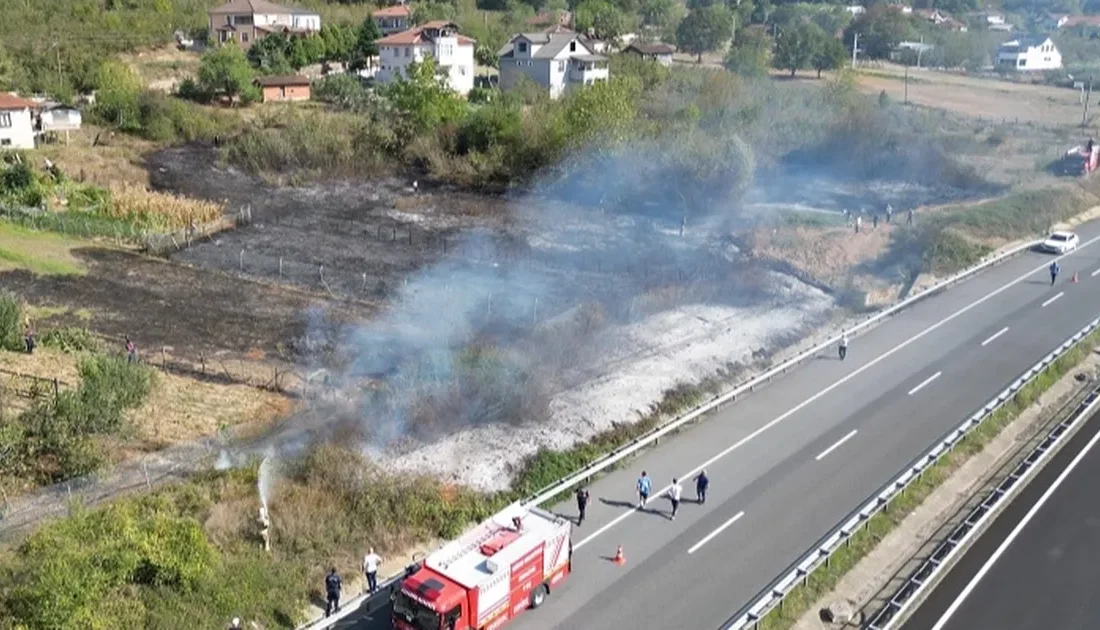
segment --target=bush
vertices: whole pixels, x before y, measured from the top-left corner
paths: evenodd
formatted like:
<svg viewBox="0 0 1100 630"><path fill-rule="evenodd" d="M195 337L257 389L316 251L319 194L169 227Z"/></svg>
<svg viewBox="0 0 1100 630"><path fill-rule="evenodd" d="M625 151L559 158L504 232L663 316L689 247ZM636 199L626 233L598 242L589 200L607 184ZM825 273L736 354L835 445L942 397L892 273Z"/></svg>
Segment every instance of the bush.
<svg viewBox="0 0 1100 630"><path fill-rule="evenodd" d="M0 292L0 349L11 351L24 351L23 306L21 300L13 294L8 292Z"/></svg>
<svg viewBox="0 0 1100 630"><path fill-rule="evenodd" d="M99 339L87 329L70 327L47 331L39 340L42 346L53 348L65 353L94 352L102 349L102 345Z"/></svg>

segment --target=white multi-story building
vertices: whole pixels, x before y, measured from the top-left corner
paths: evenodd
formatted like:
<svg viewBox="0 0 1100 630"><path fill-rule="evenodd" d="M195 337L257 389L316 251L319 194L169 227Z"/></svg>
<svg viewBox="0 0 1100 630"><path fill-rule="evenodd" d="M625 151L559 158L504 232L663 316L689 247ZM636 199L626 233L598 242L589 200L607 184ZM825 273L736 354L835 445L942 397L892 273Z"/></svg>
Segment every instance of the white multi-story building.
<svg viewBox="0 0 1100 630"><path fill-rule="evenodd" d="M321 27L320 15L314 11L297 7L281 6L265 0L230 0L224 4L208 10L210 41L221 43L235 42L240 46L247 49L257 40L271 34L294 35L305 35L319 31Z"/></svg>
<svg viewBox="0 0 1100 630"><path fill-rule="evenodd" d="M476 43L473 39L459 34L457 24L445 21L433 21L405 31L389 35L376 41L379 51L380 66L375 78L378 82L387 83L405 76L406 68L413 62L422 62L427 55L433 57L441 74L446 77L447 85L456 92L465 96L473 89L475 69L474 51Z"/></svg>
<svg viewBox="0 0 1100 630"><path fill-rule="evenodd" d="M0 92L0 149L33 149L35 145L35 132L32 111L36 108L36 104L31 101L6 93Z"/></svg>
<svg viewBox="0 0 1100 630"><path fill-rule="evenodd" d="M1031 71L1055 70L1062 67L1062 56L1050 37L1039 36L1037 37L1016 39L1003 43L998 51L996 68L1002 70Z"/></svg>
<svg viewBox="0 0 1100 630"><path fill-rule="evenodd" d="M525 33L516 35L499 53L499 72L501 89L506 90L514 88L526 77L549 91L550 98L558 98L567 91L576 87L609 80L608 58L596 53L578 33L565 31L550 33Z"/></svg>

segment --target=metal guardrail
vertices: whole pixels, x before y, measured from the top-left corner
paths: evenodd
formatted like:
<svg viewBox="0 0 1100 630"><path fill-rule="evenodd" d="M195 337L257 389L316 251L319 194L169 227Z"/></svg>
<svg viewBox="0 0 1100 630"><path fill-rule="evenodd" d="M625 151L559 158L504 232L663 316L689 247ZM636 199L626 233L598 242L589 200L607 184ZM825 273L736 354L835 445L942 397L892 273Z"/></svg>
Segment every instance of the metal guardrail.
<svg viewBox="0 0 1100 630"><path fill-rule="evenodd" d="M400 586L400 582L420 568L420 562L414 562L406 567L404 571L388 578L378 584L377 590L372 594L365 592L344 603L336 614L330 617L317 619L300 627L300 630L324 630L330 628L354 613L362 612L365 606L367 614L371 614L388 604L391 598Z"/></svg>
<svg viewBox="0 0 1100 630"><path fill-rule="evenodd" d="M805 583L809 576L823 565L827 565L831 556L849 543L853 535L862 529L872 517L888 508L891 502L915 481L921 478L926 470L957 446L962 439L985 421L1029 383L1070 350L1100 327L1099 317L1073 335L1056 349L1036 363L985 405L948 433L925 453L914 460L894 479L881 488L806 552L803 556L757 595L751 603L744 607L722 625L722 630L738 630L755 629L766 614L779 605L794 588Z"/></svg>
<svg viewBox="0 0 1100 630"><path fill-rule="evenodd" d="M1069 416L1050 431L1042 442L1037 446L950 533L918 567L864 626L867 630L891 630L900 622L904 621L909 608L921 601L919 596L929 587L937 583L937 578L968 548L970 541L983 532L986 524L1000 512L999 507L1008 504L1042 468L1041 464L1055 453L1062 442L1073 433L1070 429L1079 422L1086 421L1100 405L1100 387L1096 387L1077 407Z"/></svg>
<svg viewBox="0 0 1100 630"><path fill-rule="evenodd" d="M635 439L585 467L536 492L522 501L527 505L539 505L588 479L658 440L665 435L730 402L794 368L824 351L836 346L840 340L839 334L722 394L690 412L670 421ZM895 314L991 267L1033 248L1040 241L1032 241L990 258L935 285L846 329L849 336L866 330Z"/></svg>

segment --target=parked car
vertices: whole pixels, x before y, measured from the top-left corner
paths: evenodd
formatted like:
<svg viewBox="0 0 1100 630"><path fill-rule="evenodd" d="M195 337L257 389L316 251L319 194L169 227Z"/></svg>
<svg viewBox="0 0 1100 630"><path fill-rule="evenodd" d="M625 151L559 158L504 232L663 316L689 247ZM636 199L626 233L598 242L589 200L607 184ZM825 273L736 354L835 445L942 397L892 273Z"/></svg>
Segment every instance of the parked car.
<svg viewBox="0 0 1100 630"><path fill-rule="evenodd" d="M1059 254L1064 254L1077 248L1079 244L1079 239L1078 235L1072 232L1064 231L1057 231L1052 233L1039 245L1039 249L1045 252Z"/></svg>

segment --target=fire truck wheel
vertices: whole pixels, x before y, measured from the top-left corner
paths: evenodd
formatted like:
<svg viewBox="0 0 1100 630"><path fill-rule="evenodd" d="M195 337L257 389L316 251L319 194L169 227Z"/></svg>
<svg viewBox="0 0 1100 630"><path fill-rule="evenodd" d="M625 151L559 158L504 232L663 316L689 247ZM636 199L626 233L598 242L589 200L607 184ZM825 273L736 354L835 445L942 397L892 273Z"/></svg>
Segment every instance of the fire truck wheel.
<svg viewBox="0 0 1100 630"><path fill-rule="evenodd" d="M532 609L537 608L544 602L548 594L548 589L546 585L542 584L532 591L530 598L530 606Z"/></svg>

